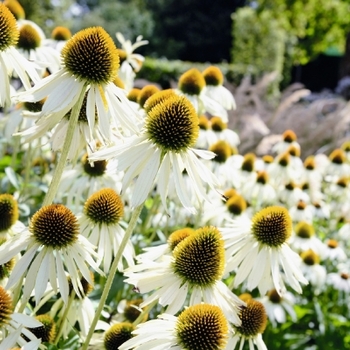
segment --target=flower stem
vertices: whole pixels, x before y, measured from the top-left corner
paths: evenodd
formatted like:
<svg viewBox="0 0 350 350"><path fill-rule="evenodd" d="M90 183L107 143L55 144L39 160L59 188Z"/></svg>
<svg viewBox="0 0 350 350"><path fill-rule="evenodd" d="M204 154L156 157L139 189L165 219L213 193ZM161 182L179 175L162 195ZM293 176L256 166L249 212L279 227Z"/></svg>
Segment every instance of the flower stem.
<svg viewBox="0 0 350 350"><path fill-rule="evenodd" d="M58 162L51 182L47 192L43 201L43 206L50 205L53 201L57 192L61 177L67 161L70 148L73 139L75 128L77 127L78 119L81 108L86 91L85 92L85 85L81 92L76 104L73 106L68 125L67 132L62 150L61 155Z"/></svg>
<svg viewBox="0 0 350 350"><path fill-rule="evenodd" d="M140 323L142 322L145 317L146 314L149 313L152 308L158 303L158 299L157 299L153 301L153 302L146 306L137 318L133 323L133 324L135 327Z"/></svg>
<svg viewBox="0 0 350 350"><path fill-rule="evenodd" d="M128 226L125 232L125 234L114 259L109 272L100 300L99 304L89 330L88 334L84 343L81 350L87 350L88 347L98 321L105 304L107 298L114 278L117 270L120 259L128 241L136 225L144 204L139 205L141 206L136 207L133 213Z"/></svg>
<svg viewBox="0 0 350 350"><path fill-rule="evenodd" d="M63 314L61 318L61 323L60 321L59 329L56 336L54 343L56 346L63 332L65 324L67 320L67 316L70 308L76 295L75 291L73 289L69 297L69 299L67 305L65 305L65 309Z"/></svg>

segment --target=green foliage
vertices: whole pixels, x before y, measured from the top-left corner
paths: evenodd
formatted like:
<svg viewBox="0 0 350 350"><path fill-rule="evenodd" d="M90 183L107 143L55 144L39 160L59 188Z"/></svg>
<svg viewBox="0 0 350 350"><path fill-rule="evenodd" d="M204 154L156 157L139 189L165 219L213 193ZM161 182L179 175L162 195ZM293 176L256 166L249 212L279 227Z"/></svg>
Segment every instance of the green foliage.
<svg viewBox="0 0 350 350"><path fill-rule="evenodd" d="M257 13L263 12L268 9L284 29L288 35L290 42L295 44L291 53L291 59L294 64L305 64L314 58L319 54L325 52L328 48L333 48L341 53L344 51L346 34L350 29L350 23L349 8L350 4L349 0L258 0L254 3L258 4Z"/></svg>
<svg viewBox="0 0 350 350"><path fill-rule="evenodd" d="M104 28L111 36L115 41L115 32L121 32L125 38L134 41L138 35L142 35L145 39L149 39L152 34L154 26L150 12L144 7L142 2L136 0L122 1L116 1L112 0L102 2L92 10L76 20L72 28L73 33L85 28L98 25Z"/></svg>
<svg viewBox="0 0 350 350"><path fill-rule="evenodd" d="M232 60L233 64L239 64L244 66L247 74L262 76L264 73L276 71L281 74L283 67L286 36L284 30L268 9L258 13L253 8L245 7L240 9L232 16L233 20L233 36L234 38L232 52Z"/></svg>

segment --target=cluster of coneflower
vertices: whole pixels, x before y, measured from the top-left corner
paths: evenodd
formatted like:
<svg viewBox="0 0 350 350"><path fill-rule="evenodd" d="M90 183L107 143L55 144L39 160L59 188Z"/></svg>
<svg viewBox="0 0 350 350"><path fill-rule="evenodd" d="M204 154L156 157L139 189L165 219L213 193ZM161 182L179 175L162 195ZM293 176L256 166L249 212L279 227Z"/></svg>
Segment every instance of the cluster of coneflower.
<svg viewBox="0 0 350 350"><path fill-rule="evenodd" d="M209 66L203 71L194 68L182 73L175 89L162 89L154 83L137 89L133 82L145 58L133 50L148 43L139 36L134 44L117 33L120 49L103 28L97 26L81 30L72 36L68 28L56 27L50 40L35 23L24 19L24 11L16 0L8 0L0 4L0 105L2 109L0 150L5 165L1 180L0 215L0 350L45 348L51 344L58 348L83 349L176 349L201 350L242 349L246 341L250 348L267 349L262 337L268 321L274 326L289 319L296 321L294 293L302 295L304 286L315 295L320 295L327 285L345 293L343 301L349 301L350 287L348 250L350 234L350 224L346 223L349 199L350 147L348 143L328 155L311 156L302 161L300 147L293 131L287 130L268 156L259 157L252 153L239 155L239 135L227 127L229 111L235 108L235 101L230 91L224 87L224 76L217 66ZM327 271L322 261L332 261L332 269ZM314 227L321 227L328 232L322 236Z"/></svg>

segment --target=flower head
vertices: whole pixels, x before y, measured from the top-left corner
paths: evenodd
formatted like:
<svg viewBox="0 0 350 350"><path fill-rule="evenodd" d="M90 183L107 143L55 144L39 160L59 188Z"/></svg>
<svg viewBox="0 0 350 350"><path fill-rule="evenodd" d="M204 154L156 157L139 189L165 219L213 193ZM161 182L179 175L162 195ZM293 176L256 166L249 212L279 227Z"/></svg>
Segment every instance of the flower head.
<svg viewBox="0 0 350 350"><path fill-rule="evenodd" d="M257 241L261 244L266 245L272 247L278 247L287 242L291 235L292 229L292 222L288 212L284 207L270 207L263 209L256 214L252 220L252 233Z"/></svg>
<svg viewBox="0 0 350 350"><path fill-rule="evenodd" d="M85 81L90 84L106 84L114 80L119 68L119 58L117 50L113 41L109 35L100 27L92 27L80 31L73 36L62 50L62 58L67 71L80 80Z"/></svg>
<svg viewBox="0 0 350 350"><path fill-rule="evenodd" d="M239 322L237 314L239 305L243 304L239 298L233 294L221 280L225 269L225 252L221 232L215 226L206 226L191 232L181 240L169 255L165 254L157 261L143 259L139 260L139 264L126 270L125 274L128 278L126 282L133 284L143 293L154 291L140 305L142 308L158 298L160 304L167 307L167 313L174 314L181 309L188 295L190 295L190 306L202 302L220 306L229 320L234 323Z"/></svg>
<svg viewBox="0 0 350 350"><path fill-rule="evenodd" d="M202 229L198 230L196 234L189 235L186 239L180 242L173 251L174 261L173 265L174 273L178 275L184 282L194 286L206 287L215 284L217 280L220 280L223 274L225 259L225 253L223 241L220 232L213 227L203 227Z"/></svg>
<svg viewBox="0 0 350 350"><path fill-rule="evenodd" d="M127 322L122 322L124 323L118 323L113 325L105 332L104 339L104 346L106 350L110 350L119 349L121 345L125 343L125 342L133 337L133 336L132 332L136 329L135 328L132 324Z"/></svg>
<svg viewBox="0 0 350 350"><path fill-rule="evenodd" d="M177 153L186 150L194 145L197 138L199 130L198 123L198 118L190 102L184 97L179 97L174 95L155 105L148 113L145 123L145 127L149 137L164 153L169 151Z"/></svg>
<svg viewBox="0 0 350 350"><path fill-rule="evenodd" d="M135 336L120 347L119 350L136 349L153 349L156 345L158 350L175 349L208 350L221 350L226 349L229 333L229 326L226 318L223 312L218 306L206 304L197 304L187 308L177 317L166 314L159 315L157 320L152 320L138 326L134 332ZM159 329L159 332L152 332L151 329Z"/></svg>
<svg viewBox="0 0 350 350"><path fill-rule="evenodd" d="M42 340L42 342L47 342L51 343L54 342L56 334L56 324L54 320L47 314L44 314L36 316L36 319L42 324L40 327L32 328L29 329L37 338Z"/></svg>
<svg viewBox="0 0 350 350"><path fill-rule="evenodd" d="M0 197L0 233L6 231L7 231L15 224L19 217L18 206L17 202L14 197L10 194L1 194Z"/></svg>
<svg viewBox="0 0 350 350"><path fill-rule="evenodd" d="M51 35L52 39L56 40L57 41L66 41L70 39L72 35L70 30L66 27L61 26L57 26L52 30Z"/></svg>
<svg viewBox="0 0 350 350"><path fill-rule="evenodd" d="M267 316L264 305L260 302L253 299L246 300L246 307L242 307L240 315L241 325L237 327L237 326L234 327L235 333L229 343L233 350L239 342L241 347L243 347L243 342L248 341L250 349L254 349L254 344L258 346L258 350L265 350L266 348L261 335L264 331L266 327L267 323Z"/></svg>
<svg viewBox="0 0 350 350"><path fill-rule="evenodd" d="M8 8L8 7L3 4L0 4L0 51L4 51L10 47L16 45L18 41L19 37L19 31L17 25L16 19Z"/></svg>
<svg viewBox="0 0 350 350"><path fill-rule="evenodd" d="M85 203L84 208L84 212L80 218L80 222L83 235L88 238L91 243L97 246L97 251L99 258L97 263L103 262L103 269L107 274L113 258L116 253L125 233L123 228L119 225L124 214L124 205L119 195L112 188L105 188L96 192L89 197ZM134 251L131 241L128 242L123 254L129 265L133 265ZM123 270L122 260L119 265L119 270Z"/></svg>
<svg viewBox="0 0 350 350"><path fill-rule="evenodd" d="M25 281L23 295L24 300L28 300L33 289L35 289L35 294L36 304L44 294L48 281L56 292L59 287L62 298L66 303L68 300L69 288L64 269L65 266L68 272L71 276L73 287L79 297L83 291L83 287L80 280L80 272L85 279L92 283L88 265L101 273L95 261L96 255L94 248L86 239L79 234L79 227L78 220L68 208L60 204L52 204L43 207L33 215L29 225L29 229L22 232L11 238L0 246L0 264L7 262L20 252L25 251L24 255L19 259L9 277L7 285L9 287L15 285L22 276L29 276Z"/></svg>
<svg viewBox="0 0 350 350"><path fill-rule="evenodd" d="M214 184L218 184L215 177L196 156L209 159L215 155L211 152L192 149L195 144L199 134L198 118L193 107L185 96L172 95L154 105L147 114L141 134L133 136L121 143L101 150L94 153L88 158L92 161L115 157L118 162L117 169L125 172L122 186L124 191L128 188L133 179L137 178L131 200L131 206L136 207L145 201L149 192L153 189L156 178L158 178L157 190L160 195L163 205L167 208L166 200L170 179L175 184L175 191L184 207L193 212L195 211L193 204L186 187L184 178L189 176L190 189L193 193L195 200L210 200L202 183L203 181L214 190Z"/></svg>
<svg viewBox="0 0 350 350"><path fill-rule="evenodd" d="M213 305L199 304L186 309L180 314L178 318L175 331L180 345L182 345L184 349L198 350L211 349L224 349L227 343L228 325L226 317L220 308ZM203 330L205 330L205 334L203 334Z"/></svg>
<svg viewBox="0 0 350 350"><path fill-rule="evenodd" d="M284 281L291 285L292 288L301 294L301 289L299 282L307 284L306 280L303 276L299 268L301 262L299 256L289 248L288 241L292 232L292 221L287 209L277 206L271 206L263 209L256 213L252 219L244 218L233 220L230 227L220 229L223 233L227 255L232 257L228 258L227 271L232 271L236 269L235 286L237 286L245 280L248 290L258 287L261 294L264 295L267 291L273 287L281 294L285 291Z"/></svg>
<svg viewBox="0 0 350 350"><path fill-rule="evenodd" d="M38 340L35 335L31 332L30 328L34 327L38 327L42 325L39 321L33 318L23 314L13 312L12 300L11 296L7 290L0 286L0 329L1 333L0 338L0 348L6 350L12 347L16 344L23 345L30 341L34 341L37 343Z"/></svg>

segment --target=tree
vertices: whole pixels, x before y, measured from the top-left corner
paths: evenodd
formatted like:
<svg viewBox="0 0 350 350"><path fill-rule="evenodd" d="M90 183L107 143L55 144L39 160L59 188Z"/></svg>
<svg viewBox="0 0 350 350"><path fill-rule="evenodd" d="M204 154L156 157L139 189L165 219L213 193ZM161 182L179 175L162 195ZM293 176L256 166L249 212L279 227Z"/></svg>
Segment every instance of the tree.
<svg viewBox="0 0 350 350"><path fill-rule="evenodd" d="M126 0L122 1L108 0L100 1L96 0L84 1L80 0L78 3L86 10L83 15L75 19L72 29L75 32L84 28L98 25L101 26L115 39L115 33L119 31L128 39L134 41L138 35L142 35L146 39L150 40L152 35L154 26L151 14L144 6L143 1L135 0Z"/></svg>
<svg viewBox="0 0 350 350"><path fill-rule="evenodd" d="M205 62L221 62L225 60L230 61L230 50L232 41L231 32L232 25L231 14L240 6L245 4L246 0L219 0L215 1L209 0L145 0L147 8L152 12L155 25L155 30L148 49L153 51L157 57L164 56L170 59L178 59L190 61Z"/></svg>
<svg viewBox="0 0 350 350"><path fill-rule="evenodd" d="M340 52L344 52L346 35L350 28L350 19L349 12L350 0L254 0L256 11L261 12L268 9L280 23L287 33L290 56L293 64L305 64L321 53L325 52L329 48L335 49Z"/></svg>

